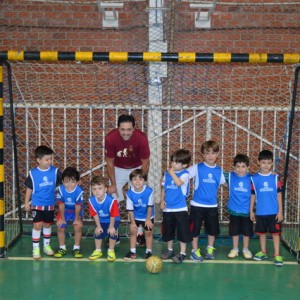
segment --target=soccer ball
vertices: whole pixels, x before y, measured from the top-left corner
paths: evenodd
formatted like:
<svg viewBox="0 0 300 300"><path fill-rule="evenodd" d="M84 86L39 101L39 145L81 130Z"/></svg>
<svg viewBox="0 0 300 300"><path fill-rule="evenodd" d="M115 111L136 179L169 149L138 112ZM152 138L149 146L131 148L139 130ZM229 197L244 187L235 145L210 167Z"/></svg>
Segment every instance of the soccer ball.
<svg viewBox="0 0 300 300"><path fill-rule="evenodd" d="M163 266L163 262L161 258L158 256L154 256L156 255L149 257L146 261L146 268L149 273L154 273L152 274L158 273L162 270Z"/></svg>

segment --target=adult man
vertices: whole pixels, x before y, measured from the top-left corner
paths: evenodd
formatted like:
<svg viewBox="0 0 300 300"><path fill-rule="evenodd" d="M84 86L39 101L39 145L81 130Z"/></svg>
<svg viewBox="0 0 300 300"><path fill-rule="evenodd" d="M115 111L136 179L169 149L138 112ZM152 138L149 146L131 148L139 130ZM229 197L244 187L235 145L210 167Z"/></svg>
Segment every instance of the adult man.
<svg viewBox="0 0 300 300"><path fill-rule="evenodd" d="M149 158L150 154L149 143L145 134L141 131L135 128L135 120L133 116L124 114L119 116L118 121L118 128L114 129L107 134L105 138L105 150L108 174L111 184L108 189L108 193L113 194L120 201L124 200L123 188L126 183L129 182L129 175L134 169L141 168L146 175L148 172L150 163Z"/></svg>

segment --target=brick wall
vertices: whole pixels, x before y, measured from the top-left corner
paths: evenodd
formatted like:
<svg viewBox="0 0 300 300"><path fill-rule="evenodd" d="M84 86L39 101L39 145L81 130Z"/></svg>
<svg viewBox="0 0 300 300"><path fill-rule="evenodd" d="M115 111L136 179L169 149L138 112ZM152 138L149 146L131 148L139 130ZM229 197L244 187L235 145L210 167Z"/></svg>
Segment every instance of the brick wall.
<svg viewBox="0 0 300 300"><path fill-rule="evenodd" d="M102 14L99 10L95 0L55 2L43 1L9 0L3 0L0 5L0 50L14 50L18 49L30 51L124 51L137 52L148 51L148 1L124 2L124 8L118 9L120 25L118 29L108 29L102 27ZM170 1L165 1L165 20L164 25L165 37L171 51L212 52L232 52L236 53L259 52L275 53L279 52L292 53L298 53L300 49L300 1L284 2L278 0L272 1L256 1L230 1L224 0L218 2L211 21L212 25L211 29L195 29L194 22L194 10L189 7L189 2L176 2L172 13Z"/></svg>

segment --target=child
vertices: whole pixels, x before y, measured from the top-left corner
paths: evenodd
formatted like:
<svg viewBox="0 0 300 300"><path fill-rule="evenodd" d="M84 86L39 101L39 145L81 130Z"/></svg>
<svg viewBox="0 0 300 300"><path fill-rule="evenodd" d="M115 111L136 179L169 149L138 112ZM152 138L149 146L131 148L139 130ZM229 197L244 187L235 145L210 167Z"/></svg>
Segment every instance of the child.
<svg viewBox="0 0 300 300"><path fill-rule="evenodd" d="M162 183L163 187L161 197L161 204L160 206L163 211L163 225L162 229L163 237L163 241L167 243L167 249L161 256L162 259L172 259L174 263L182 263L186 257L186 243L191 242L191 236L189 226L188 208L187 207L186 198L189 191L189 174L186 169L191 159L191 155L189 151L184 149L180 149L171 154L171 166L169 170L165 172ZM180 252L174 257L173 244L173 240L175 237L175 230L177 230L177 238L180 242Z"/></svg>
<svg viewBox="0 0 300 300"><path fill-rule="evenodd" d="M59 258L63 257L66 253L65 236L65 230L69 221L73 221L74 230L75 232L74 237L73 256L76 258L82 258L83 256L80 250L80 245L82 234L82 214L83 196L83 192L82 188L78 185L80 178L80 174L75 168L71 167L67 167L62 174L62 180L63 184L59 186L56 196L56 200L58 204L59 208L57 219L57 225L58 229L57 233L59 242L59 248L54 255L54 257Z"/></svg>
<svg viewBox="0 0 300 300"><path fill-rule="evenodd" d="M111 195L107 194L107 189L109 185L109 179L102 176L94 176L91 181L91 187L93 196L90 197L89 202L89 208L91 216L93 217L96 225L94 237L95 237L95 249L89 257L90 260L95 260L102 257L102 242L105 237L109 237L109 248L107 254L107 261L112 262L116 260L115 252L114 250L118 234L118 230L120 218L118 200L113 198Z"/></svg>
<svg viewBox="0 0 300 300"><path fill-rule="evenodd" d="M55 255L50 245L51 231L51 226L54 220L55 191L57 184L60 184L61 180L61 173L56 167L52 166L53 158L53 150L46 146L38 146L35 150L35 156L38 166L29 171L29 174L25 182L26 189L25 200L25 209L27 212L32 211L33 223L32 235L33 249L33 259L40 259L41 257L39 244L41 235L41 230L43 229L44 242L43 251L46 254L50 256ZM32 201L31 206L29 205L30 197Z"/></svg>
<svg viewBox="0 0 300 300"><path fill-rule="evenodd" d="M255 232L259 235L260 241L261 251L255 254L254 260L259 261L264 260L268 258L266 250L266 233L269 232L272 234L274 250L274 257L273 261L276 266L283 266L283 259L279 252L280 246L281 223L283 219L282 204L282 183L276 174L272 174L273 160L273 153L268 150L264 150L259 153L258 159L260 170L258 173L252 176L252 191L250 209L250 217L252 221L256 221ZM256 219L254 213L254 205L256 202Z"/></svg>
<svg viewBox="0 0 300 300"><path fill-rule="evenodd" d="M251 188L251 176L248 172L249 166L249 156L242 154L237 154L234 159L234 172L230 172L228 175L228 187L229 191L228 210L230 216L229 231L229 235L232 236L233 244L233 248L228 255L229 258L233 258L238 257L239 251L238 247L239 239L239 234L243 235L243 255L245 259L252 259L252 253L248 250L250 237L253 235L253 223L250 218L250 210Z"/></svg>
<svg viewBox="0 0 300 300"><path fill-rule="evenodd" d="M149 258L152 254L153 236L153 232L152 232L154 220L154 211L153 190L148 186L144 183L147 179L147 175L145 175L141 169L134 169L130 174L129 178L132 185L125 195L127 196L126 203L126 208L128 211L130 222L130 250L123 259L127 260L131 260L136 258L136 246L138 229L141 225L145 229L146 241L146 250L145 259Z"/></svg>
<svg viewBox="0 0 300 300"><path fill-rule="evenodd" d="M220 234L218 215L218 208L217 195L220 185L226 183L222 169L215 164L219 154L219 146L217 142L209 140L203 143L201 147L201 153L204 159L204 162L191 166L188 170L194 181L194 193L193 198L190 203L191 204L190 213L190 219L193 239L192 242L192 252L190 258L197 262L202 262L203 258L198 247L198 240L203 220L204 222L205 232L208 236L208 244L207 248L206 259L210 260L214 259L214 245L215 237Z"/></svg>

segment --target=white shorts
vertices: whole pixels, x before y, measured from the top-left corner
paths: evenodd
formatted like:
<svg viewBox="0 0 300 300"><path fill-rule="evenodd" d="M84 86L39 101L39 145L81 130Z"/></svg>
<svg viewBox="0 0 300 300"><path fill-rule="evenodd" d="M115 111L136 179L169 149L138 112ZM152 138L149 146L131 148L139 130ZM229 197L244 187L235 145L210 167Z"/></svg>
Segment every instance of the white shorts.
<svg viewBox="0 0 300 300"><path fill-rule="evenodd" d="M131 185L130 181L129 176L132 171L136 169L140 169L142 167L140 166L135 168L129 169L125 169L117 167L114 167L115 173L116 186L119 197L118 198L116 194L111 195L120 202L126 199L125 195L123 192L123 188L127 183L130 185Z"/></svg>

